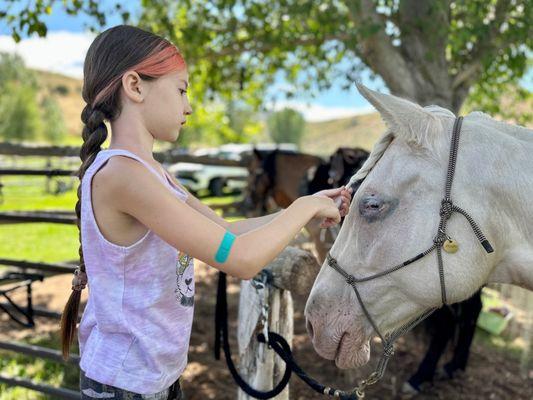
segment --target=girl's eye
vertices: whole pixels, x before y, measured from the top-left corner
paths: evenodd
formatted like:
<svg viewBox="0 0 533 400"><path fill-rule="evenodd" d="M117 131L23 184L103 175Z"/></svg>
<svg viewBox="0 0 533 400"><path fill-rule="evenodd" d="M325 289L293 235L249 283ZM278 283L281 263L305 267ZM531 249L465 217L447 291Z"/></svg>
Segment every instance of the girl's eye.
<svg viewBox="0 0 533 400"><path fill-rule="evenodd" d="M187 91L182 89L179 89L179 90L182 95L187 93Z"/></svg>

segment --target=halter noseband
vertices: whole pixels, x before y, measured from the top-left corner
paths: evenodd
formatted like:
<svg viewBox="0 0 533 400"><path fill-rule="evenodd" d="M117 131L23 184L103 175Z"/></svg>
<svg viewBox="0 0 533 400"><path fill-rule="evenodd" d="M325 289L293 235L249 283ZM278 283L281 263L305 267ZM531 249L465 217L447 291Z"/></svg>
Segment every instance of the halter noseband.
<svg viewBox="0 0 533 400"><path fill-rule="evenodd" d="M396 339L404 334L430 315L436 308L430 308L417 317L387 335L382 335L376 324L365 305L356 284L376 279L396 271L419 260L436 250L441 292L441 300L443 305L448 304L447 300L442 253L443 245L445 250L451 253L455 252L454 242L446 233L446 225L453 212L461 214L466 218L472 228L474 233L487 253L493 253L493 248L471 216L463 209L455 205L451 198L451 190L455 169L460 135L463 117L457 117L454 123L451 142L449 161L446 179L444 197L441 202L440 213L440 220L437 233L433 240L433 244L428 249L404 262L368 277L357 278L345 271L331 254L327 253L327 264L341 274L346 281L353 289L363 312L374 330L381 340L383 347L383 353L376 369L369 377L361 382L353 391L359 398L363 398L365 388L379 381L383 377L389 358L394 354L394 343ZM324 394L339 397L348 393L326 388Z"/></svg>

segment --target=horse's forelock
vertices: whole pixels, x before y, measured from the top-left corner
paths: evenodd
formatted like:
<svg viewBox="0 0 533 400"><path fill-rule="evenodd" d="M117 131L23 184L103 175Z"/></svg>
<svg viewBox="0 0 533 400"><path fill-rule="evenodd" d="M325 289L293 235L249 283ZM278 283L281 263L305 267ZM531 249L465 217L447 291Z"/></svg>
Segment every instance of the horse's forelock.
<svg viewBox="0 0 533 400"><path fill-rule="evenodd" d="M364 179L376 164L383 155L386 150L394 138L393 132L386 132L378 141L374 146L369 156L362 166L350 179L347 185L349 187L355 184L355 183Z"/></svg>

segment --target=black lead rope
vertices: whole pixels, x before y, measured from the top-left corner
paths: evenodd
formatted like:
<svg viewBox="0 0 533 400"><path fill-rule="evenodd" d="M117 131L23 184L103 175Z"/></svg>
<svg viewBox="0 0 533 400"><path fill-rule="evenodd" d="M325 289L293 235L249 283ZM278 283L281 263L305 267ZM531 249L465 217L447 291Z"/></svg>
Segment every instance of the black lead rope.
<svg viewBox="0 0 533 400"><path fill-rule="evenodd" d="M274 397L281 393L287 385L290 379L292 371L291 368L287 367L281 380L272 390L266 391L260 391L253 388L240 376L232 360L228 337L228 316L226 286L226 273L219 272L215 321L215 359L220 360L220 349L222 344L227 365L232 377L242 390L250 396L259 399L269 399ZM288 344L282 337L269 331L269 335L276 335L278 340L274 344L281 352L290 354L291 350ZM258 336L265 337L262 334ZM266 343L263 339L262 343Z"/></svg>
<svg viewBox="0 0 533 400"><path fill-rule="evenodd" d="M357 400L360 398L354 393L349 393L324 386L308 375L295 361L289 346L282 336L274 332L269 331L269 338L268 342L265 339L264 335L261 333L257 335L257 340L262 343L268 343L272 349L282 358L290 369L309 386L318 393L337 397L342 400Z"/></svg>
<svg viewBox="0 0 533 400"><path fill-rule="evenodd" d="M342 400L357 400L361 398L354 392L346 392L328 387L321 384L311 377L298 365L294 359L289 345L285 339L277 333L268 331L269 338L268 342L262 332L257 335L257 340L261 343L268 344L286 364L286 368L283 377L276 387L269 391L259 391L251 387L239 374L231 358L231 353L228 338L228 317L226 287L226 273L219 272L217 291L217 298L215 320L215 343L214 347L216 360L220 360L220 350L222 345L228 367L232 376L235 381L244 392L253 397L259 399L269 399L278 395L287 385L293 372L308 385L314 390L319 393L336 397Z"/></svg>

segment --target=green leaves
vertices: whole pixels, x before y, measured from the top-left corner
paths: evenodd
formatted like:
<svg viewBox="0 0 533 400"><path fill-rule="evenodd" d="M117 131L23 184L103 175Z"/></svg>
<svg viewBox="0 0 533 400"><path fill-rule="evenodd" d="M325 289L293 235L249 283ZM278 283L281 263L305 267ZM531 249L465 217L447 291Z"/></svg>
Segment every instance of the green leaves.
<svg viewBox="0 0 533 400"><path fill-rule="evenodd" d="M289 108L286 108L280 111L272 113L268 118L268 129L271 139L276 143L294 143L299 146L304 133L305 121L301 113Z"/></svg>
<svg viewBox="0 0 533 400"><path fill-rule="evenodd" d="M47 95L40 100L38 94L39 85L35 73L26 68L22 59L17 55L12 55L5 53L0 53L0 139L21 141L38 139L53 143L59 143L66 133L66 129L62 113L55 99Z"/></svg>
<svg viewBox="0 0 533 400"><path fill-rule="evenodd" d="M345 77L345 88L360 76L360 60L364 61L373 73L380 75L395 94L423 99L436 98L449 99L448 108L459 107L470 93L472 103L482 99L485 108L489 102L499 110L497 98L503 87L517 84L527 69L527 55L533 47L533 0L428 0L423 2L411 0L333 0L326 2L311 0L186 0L175 2L164 0L142 0L138 25L174 42L186 58L192 82L197 86L197 101L229 102L237 97L254 109L267 102L266 91L277 73L284 71L289 84L288 95L295 92L312 94L317 90L326 90L339 75ZM21 32L46 36L46 27L41 21L42 15L50 13L56 0L41 0L15 14L9 8L0 12L0 19L11 27L13 39L19 41ZM71 14L82 13L92 16L97 24L105 23L105 14L95 0L69 0L61 4ZM125 22L131 17L117 1L115 8ZM411 84L402 84L400 76L413 78ZM345 57L349 55L354 65L346 69ZM381 46L389 40L391 46Z"/></svg>

